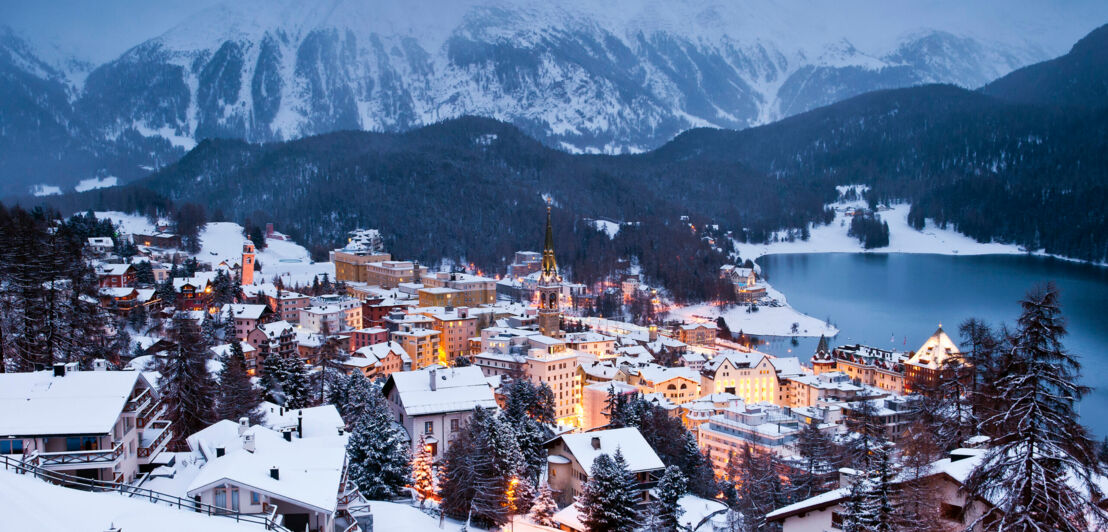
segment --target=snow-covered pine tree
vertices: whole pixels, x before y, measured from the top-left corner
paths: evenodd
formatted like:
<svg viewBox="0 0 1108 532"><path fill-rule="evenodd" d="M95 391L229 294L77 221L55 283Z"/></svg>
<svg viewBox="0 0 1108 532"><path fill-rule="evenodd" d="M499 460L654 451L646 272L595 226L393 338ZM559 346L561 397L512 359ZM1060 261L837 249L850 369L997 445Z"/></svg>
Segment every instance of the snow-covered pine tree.
<svg viewBox="0 0 1108 532"><path fill-rule="evenodd" d="M354 372L348 377L343 389L343 402L339 410L348 422L360 418L369 408L373 407L372 400L373 395L372 388L381 388L359 372Z"/></svg>
<svg viewBox="0 0 1108 532"><path fill-rule="evenodd" d="M529 517L531 521L537 524L545 526L553 526L552 516L558 511L557 505L553 498L552 491L548 483L543 482L538 489L535 497L532 502Z"/></svg>
<svg viewBox="0 0 1108 532"><path fill-rule="evenodd" d="M309 381L306 369L302 361L295 354L291 356L279 354L276 358L279 362L281 368L279 386L284 398L284 407L295 409L310 406L311 402L311 393Z"/></svg>
<svg viewBox="0 0 1108 532"><path fill-rule="evenodd" d="M789 476L790 492L790 499L797 501L806 499L815 495L823 493L833 488L833 483L836 471L832 455L833 442L828 435L819 430L817 423L804 423L796 443L798 459L793 468L793 473Z"/></svg>
<svg viewBox="0 0 1108 532"><path fill-rule="evenodd" d="M247 417L252 425L262 422L263 415L259 408L262 399L260 390L256 389L247 370L245 356L240 342L236 341L232 342L223 367L220 373L217 406L217 418L236 421L243 417Z"/></svg>
<svg viewBox="0 0 1108 532"><path fill-rule="evenodd" d="M383 396L377 387L371 387L369 400L372 404L355 423L347 444L350 478L358 487L360 492L369 499L386 499L398 496L411 479L411 452L401 428L393 422Z"/></svg>
<svg viewBox="0 0 1108 532"><path fill-rule="evenodd" d="M582 509L582 522L592 532L630 532L634 530L638 521L635 480L629 471L621 451L617 449L613 456L602 454L595 458L592 465L590 477L578 502Z"/></svg>
<svg viewBox="0 0 1108 532"><path fill-rule="evenodd" d="M440 493L444 512L450 516L488 526L500 526L508 521L509 502L507 496L513 478L518 480L523 469L523 460L512 428L492 412L476 407L465 425L452 442L440 467Z"/></svg>
<svg viewBox="0 0 1108 532"><path fill-rule="evenodd" d="M1066 332L1057 289L1052 283L1034 289L1021 301L1022 311L1015 330L1005 341L1005 371L995 384L996 402L1007 402L1007 407L985 420L985 425L998 428L989 449L966 483L967 492L995 503L974 524L995 519L990 526L1003 530L1036 530L1079 531L1104 529L1107 525L1104 512L1095 506L1093 476L1102 472L1087 431L1078 421L1075 405L1089 389L1078 384L1081 366L1076 356L1065 349L1062 342Z"/></svg>
<svg viewBox="0 0 1108 532"><path fill-rule="evenodd" d="M175 450L184 450L186 437L206 427L215 421L215 383L207 368L208 351L203 347L196 324L183 313L179 313L174 317L169 336L176 345L168 354L161 365L158 387L166 407L166 417L174 426L174 438L169 445Z"/></svg>
<svg viewBox="0 0 1108 532"><path fill-rule="evenodd" d="M651 529L669 532L676 532L680 523L679 519L683 511L679 503L680 498L687 492L687 480L685 476L677 466L669 466L665 471L656 488L657 498L650 507L655 526Z"/></svg>
<svg viewBox="0 0 1108 532"><path fill-rule="evenodd" d="M413 458L412 467L412 486L419 496L421 501L426 499L434 494L434 481L432 467L432 457L430 453L429 446L426 442L424 436L421 434L417 450Z"/></svg>

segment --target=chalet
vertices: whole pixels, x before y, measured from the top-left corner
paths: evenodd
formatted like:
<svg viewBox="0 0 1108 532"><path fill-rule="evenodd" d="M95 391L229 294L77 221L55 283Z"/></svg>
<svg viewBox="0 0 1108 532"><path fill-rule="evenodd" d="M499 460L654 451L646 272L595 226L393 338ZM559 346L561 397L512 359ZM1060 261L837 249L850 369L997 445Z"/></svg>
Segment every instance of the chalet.
<svg viewBox="0 0 1108 532"><path fill-rule="evenodd" d="M666 467L650 445L636 428L623 428L588 432L563 434L544 444L548 451L548 482L560 504L571 504L581 496L585 484L591 476L593 462L602 454L614 455L618 449L627 463L628 469L636 479L638 491L637 497L643 503L649 502L649 490L653 488Z"/></svg>
<svg viewBox="0 0 1108 532"><path fill-rule="evenodd" d="M250 332L256 329L258 325L262 324L270 320L273 314L269 309L267 305L249 304L225 304L221 309L221 315L224 320L233 320L236 338L244 340L249 336Z"/></svg>
<svg viewBox="0 0 1108 532"><path fill-rule="evenodd" d="M100 306L120 315L126 315L139 306L146 307L148 311L153 311L160 307L160 301L154 289L139 289L132 287L104 287L99 289Z"/></svg>
<svg viewBox="0 0 1108 532"><path fill-rule="evenodd" d="M98 283L100 288L110 287L114 288L135 286L135 268L130 264L97 264L95 269L98 279Z"/></svg>
<svg viewBox="0 0 1108 532"><path fill-rule="evenodd" d="M203 272L190 277L179 277L173 278L172 283L176 296L176 307L181 310L208 311L212 296L212 290L211 281L214 276L209 272Z"/></svg>
<svg viewBox="0 0 1108 532"><path fill-rule="evenodd" d="M250 426L245 418L237 422L226 420L218 422L188 437L187 442L194 458L199 464L199 471L187 485L187 495L203 503L235 512L263 514L273 512L282 517L284 527L291 530L329 531L346 529L352 522L349 512L353 503L365 503L348 478L345 448L347 437L342 419L333 405L287 411L277 405L262 403L266 418L262 424Z"/></svg>
<svg viewBox="0 0 1108 532"><path fill-rule="evenodd" d="M52 370L21 373L0 373L0 439L0 454L18 454L34 465L93 480L120 482L133 482L141 467L148 466L166 446L173 433L169 422L160 418L162 405L157 391L139 371L105 371L106 362L96 361L97 371L78 371L76 364L56 364Z"/></svg>
<svg viewBox="0 0 1108 532"><path fill-rule="evenodd" d="M259 325L247 335L246 341L257 349L257 370L264 371L265 360L270 356L275 356L279 354L283 356L293 356L297 351L297 339L294 327L286 321L277 321Z"/></svg>
<svg viewBox="0 0 1108 532"><path fill-rule="evenodd" d="M403 371L410 371L412 362L410 358L400 345L394 342L387 341L362 347L354 351L349 358L340 363L343 372L349 375L355 371L359 371L369 378L387 377L393 373Z"/></svg>
<svg viewBox="0 0 1108 532"><path fill-rule="evenodd" d="M434 367L413 371L394 372L390 375L382 390L393 416L409 435L415 453L421 435L430 447L432 458L436 460L442 458L474 408L497 408L493 390L479 368L469 366L449 368Z"/></svg>
<svg viewBox="0 0 1108 532"><path fill-rule="evenodd" d="M162 231L156 231L156 232L144 234L136 233L131 235L133 243L137 246L141 246L165 249L177 248L181 248L181 239L180 235L175 234Z"/></svg>
<svg viewBox="0 0 1108 532"><path fill-rule="evenodd" d="M245 341L239 343L243 353L247 370L250 375L255 375L257 371L257 349ZM214 346L209 349L215 356L216 360L224 358L231 354L232 344L228 343Z"/></svg>
<svg viewBox="0 0 1108 532"><path fill-rule="evenodd" d="M109 253L114 249L114 243L112 237L89 237L86 242L86 246L93 254L102 255Z"/></svg>

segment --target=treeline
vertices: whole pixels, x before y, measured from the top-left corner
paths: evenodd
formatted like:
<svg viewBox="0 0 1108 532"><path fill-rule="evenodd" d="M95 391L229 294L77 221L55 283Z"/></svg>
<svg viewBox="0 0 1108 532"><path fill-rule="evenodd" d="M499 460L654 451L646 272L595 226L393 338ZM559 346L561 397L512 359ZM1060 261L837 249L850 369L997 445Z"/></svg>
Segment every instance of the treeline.
<svg viewBox="0 0 1108 532"><path fill-rule="evenodd" d="M887 222L883 221L879 215L872 211L864 210L855 213L851 220L850 226L848 230L848 235L857 238L862 244L865 249L883 248L889 245L889 230ZM917 227L918 230L923 227Z"/></svg>
<svg viewBox="0 0 1108 532"><path fill-rule="evenodd" d="M86 368L91 367L91 361L100 358L118 362L120 353L126 353L129 346L129 335L100 306L98 296L98 277L84 257L86 239L91 236L110 236L115 232L112 226L81 215L66 222L57 212L40 209L28 211L18 207L7 208L0 204L0 350L2 371L26 371L59 363L77 362Z"/></svg>

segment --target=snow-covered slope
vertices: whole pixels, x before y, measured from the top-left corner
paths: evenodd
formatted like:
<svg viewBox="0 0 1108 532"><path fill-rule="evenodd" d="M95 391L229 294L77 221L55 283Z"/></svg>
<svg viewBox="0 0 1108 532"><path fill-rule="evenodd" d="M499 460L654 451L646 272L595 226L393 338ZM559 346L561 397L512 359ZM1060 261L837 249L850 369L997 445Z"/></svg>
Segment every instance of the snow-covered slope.
<svg viewBox="0 0 1108 532"><path fill-rule="evenodd" d="M286 285L310 285L315 277L326 274L333 280L335 273L333 262L313 262L308 251L302 246L290 240L268 239L266 248L257 252L255 257L261 268L255 275L255 283L271 281L279 275ZM200 234L201 250L195 256L200 261L217 265L224 261L229 264L241 262L244 229L238 224L226 222L213 222L205 225ZM144 217L115 211L95 212L98 218L111 220L123 233L145 233L154 231L153 225Z"/></svg>

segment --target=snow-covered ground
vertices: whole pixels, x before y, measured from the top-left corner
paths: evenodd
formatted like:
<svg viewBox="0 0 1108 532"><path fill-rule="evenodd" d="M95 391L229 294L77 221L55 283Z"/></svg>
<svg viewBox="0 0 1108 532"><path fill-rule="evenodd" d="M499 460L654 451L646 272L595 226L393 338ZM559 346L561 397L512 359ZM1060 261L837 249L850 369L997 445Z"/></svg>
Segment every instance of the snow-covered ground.
<svg viewBox="0 0 1108 532"><path fill-rule="evenodd" d="M406 532L457 532L464 529L463 524L452 519L445 519L441 529L438 518L424 513L417 508L408 504L382 501L370 501L370 509L373 516L375 530L396 530ZM471 526L470 530L484 530Z"/></svg>
<svg viewBox="0 0 1108 532"><path fill-rule="evenodd" d="M124 531L156 530L160 532L190 532L200 530L212 532L257 532L263 528L257 524L237 523L232 519L208 516L152 503L146 500L128 498L115 493L91 493L58 486L30 477L0 470L0 515L3 519L3 530L30 530L48 532L61 531L103 532L113 526Z"/></svg>
<svg viewBox="0 0 1108 532"><path fill-rule="evenodd" d="M63 192L59 186L43 184L33 185L31 189L32 196L41 197L55 195L59 195Z"/></svg>
<svg viewBox="0 0 1108 532"><path fill-rule="evenodd" d="M621 227L619 223L606 220L601 220L597 219L588 221L598 230L605 233L611 239L617 235Z"/></svg>
<svg viewBox="0 0 1108 532"><path fill-rule="evenodd" d="M761 336L834 336L839 332L835 327L821 320L804 314L789 306L784 295L766 283L768 297L780 302L780 306L759 305L757 312L747 312L747 305L737 305L725 308L709 303L677 308L669 312L670 317L684 320L689 323L708 322L714 323L719 316L723 316L730 330L737 335L741 331L745 334ZM794 322L797 326L796 332L792 328Z"/></svg>
<svg viewBox="0 0 1108 532"><path fill-rule="evenodd" d="M865 207L865 202L860 200L831 204L836 210L835 219L830 224L811 227L809 241L782 241L760 244L735 242L740 258L753 260L764 255L794 253L862 252L871 253L924 253L954 255L1011 254L1025 253L1019 246L999 243L980 243L950 228L940 229L930 220L921 232L909 226L907 219L910 204L893 205L889 210L878 211L881 218L888 223L890 235L890 246L878 249L864 250L858 239L847 235L851 218L844 212L848 208Z"/></svg>
<svg viewBox="0 0 1108 532"><path fill-rule="evenodd" d="M261 271L255 274L255 282L271 281L277 274L282 277L286 285L309 285L315 276L326 274L333 279L335 274L334 265L329 262L312 262L309 252L301 245L286 240L268 239L266 249L256 252L256 259L261 265ZM217 264L224 261L237 263L241 260L242 244L246 238L242 235L243 228L238 224L226 222L214 222L206 225L200 234L201 250L196 256L199 261ZM111 219L124 233L137 233L152 232L155 228L145 217L113 211L95 212L97 217Z"/></svg>
<svg viewBox="0 0 1108 532"><path fill-rule="evenodd" d="M256 258L262 269L255 276L255 282L269 281L279 274L286 285L310 284L315 276L326 274L333 280L335 273L334 265L329 262L313 263L307 250L303 247L291 241L268 239L266 249L256 252ZM227 222L208 223L201 233L201 252L197 255L198 259L208 261L217 264L223 261L236 262L241 260L243 238L241 225Z"/></svg>
<svg viewBox="0 0 1108 532"><path fill-rule="evenodd" d="M83 192L96 189L116 186L118 183L118 179L114 175L101 178L92 178L81 180L75 187L76 192Z"/></svg>

